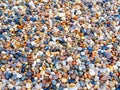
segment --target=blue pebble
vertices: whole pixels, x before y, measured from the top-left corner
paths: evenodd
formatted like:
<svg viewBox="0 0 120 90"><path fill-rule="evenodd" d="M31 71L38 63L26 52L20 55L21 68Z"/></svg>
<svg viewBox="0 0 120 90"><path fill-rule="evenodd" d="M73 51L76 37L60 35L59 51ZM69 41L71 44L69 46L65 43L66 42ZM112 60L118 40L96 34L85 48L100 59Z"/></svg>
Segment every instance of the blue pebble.
<svg viewBox="0 0 120 90"><path fill-rule="evenodd" d="M74 20L70 20L70 22L74 23Z"/></svg>
<svg viewBox="0 0 120 90"><path fill-rule="evenodd" d="M77 27L75 25L71 25L70 27L71 29L75 29Z"/></svg>
<svg viewBox="0 0 120 90"><path fill-rule="evenodd" d="M7 13L3 14L7 17L9 16Z"/></svg>
<svg viewBox="0 0 120 90"><path fill-rule="evenodd" d="M111 58L111 54L110 53L106 53L106 58L110 58L109 59Z"/></svg>
<svg viewBox="0 0 120 90"><path fill-rule="evenodd" d="M5 72L5 77L7 80L12 77L12 74L7 72L6 74Z"/></svg>
<svg viewBox="0 0 120 90"><path fill-rule="evenodd" d="M57 16L54 18L57 20L61 20L61 17Z"/></svg>
<svg viewBox="0 0 120 90"><path fill-rule="evenodd" d="M8 19L8 22L11 23L13 21L10 19Z"/></svg>
<svg viewBox="0 0 120 90"><path fill-rule="evenodd" d="M21 15L17 12L15 12L15 15L18 16L16 17L20 19L21 17Z"/></svg>
<svg viewBox="0 0 120 90"><path fill-rule="evenodd" d="M1 64L7 64L7 60L0 60Z"/></svg>
<svg viewBox="0 0 120 90"><path fill-rule="evenodd" d="M0 68L3 64L2 65L0 61Z"/></svg>
<svg viewBox="0 0 120 90"><path fill-rule="evenodd" d="M98 70L98 76L102 75L101 74L100 70L99 72Z"/></svg>
<svg viewBox="0 0 120 90"><path fill-rule="evenodd" d="M44 50L46 50L46 52L49 48L49 46L45 46Z"/></svg>
<svg viewBox="0 0 120 90"><path fill-rule="evenodd" d="M42 29L41 32L44 32L45 30L46 29Z"/></svg>
<svg viewBox="0 0 120 90"><path fill-rule="evenodd" d="M21 68L21 73L24 73L25 72L25 68Z"/></svg>
<svg viewBox="0 0 120 90"><path fill-rule="evenodd" d="M119 7L118 12L120 12L120 8Z"/></svg>
<svg viewBox="0 0 120 90"><path fill-rule="evenodd" d="M52 34L52 32L48 31L50 32L47 32L48 35Z"/></svg>
<svg viewBox="0 0 120 90"><path fill-rule="evenodd" d="M94 64L95 64L95 60L91 60L91 63Z"/></svg>
<svg viewBox="0 0 120 90"><path fill-rule="evenodd" d="M112 24L107 24L107 27L110 27L111 25Z"/></svg>
<svg viewBox="0 0 120 90"><path fill-rule="evenodd" d="M111 72L108 74L111 76L113 76L113 73Z"/></svg>
<svg viewBox="0 0 120 90"><path fill-rule="evenodd" d="M36 18L32 17L29 19L34 22L37 21Z"/></svg>
<svg viewBox="0 0 120 90"><path fill-rule="evenodd" d="M52 80L52 84L55 85L58 83L54 80Z"/></svg>
<svg viewBox="0 0 120 90"><path fill-rule="evenodd" d="M33 83L35 81L34 77L32 77L31 80Z"/></svg>
<svg viewBox="0 0 120 90"><path fill-rule="evenodd" d="M62 31L65 29L61 26L58 26L57 28Z"/></svg>
<svg viewBox="0 0 120 90"><path fill-rule="evenodd" d="M3 13L0 9L0 17L1 17Z"/></svg>
<svg viewBox="0 0 120 90"><path fill-rule="evenodd" d="M44 88L44 90L49 90L49 88Z"/></svg>
<svg viewBox="0 0 120 90"><path fill-rule="evenodd" d="M118 85L115 90L120 90L120 85Z"/></svg>
<svg viewBox="0 0 120 90"><path fill-rule="evenodd" d="M70 79L69 78L68 83L73 83L75 80L74 79Z"/></svg>
<svg viewBox="0 0 120 90"><path fill-rule="evenodd" d="M106 46L102 46L101 49L103 50L105 50L110 49Z"/></svg>
<svg viewBox="0 0 120 90"><path fill-rule="evenodd" d="M17 79L17 75L15 73L12 77L12 79L15 79L13 80Z"/></svg>
<svg viewBox="0 0 120 90"><path fill-rule="evenodd" d="M82 81L79 82L79 83L81 87L85 87L86 84Z"/></svg>
<svg viewBox="0 0 120 90"><path fill-rule="evenodd" d="M64 88L60 86L58 89L59 90L64 90Z"/></svg>
<svg viewBox="0 0 120 90"><path fill-rule="evenodd" d="M26 6L30 8L30 5L27 3L25 3L25 7Z"/></svg>
<svg viewBox="0 0 120 90"><path fill-rule="evenodd" d="M120 19L120 15L115 15L116 18Z"/></svg>
<svg viewBox="0 0 120 90"><path fill-rule="evenodd" d="M106 54L108 53L104 52L101 54L105 57L108 55Z"/></svg>
<svg viewBox="0 0 120 90"><path fill-rule="evenodd" d="M27 20L27 16L24 16L23 20L24 19L26 22Z"/></svg>
<svg viewBox="0 0 120 90"><path fill-rule="evenodd" d="M108 0L105 0L105 2L108 2Z"/></svg>
<svg viewBox="0 0 120 90"><path fill-rule="evenodd" d="M93 48L90 46L89 46L87 48L89 51L93 51Z"/></svg>
<svg viewBox="0 0 120 90"><path fill-rule="evenodd" d="M17 31L18 33L22 33L22 30L18 29Z"/></svg>
<svg viewBox="0 0 120 90"><path fill-rule="evenodd" d="M23 82L26 78L26 76L22 76L21 79Z"/></svg>
<svg viewBox="0 0 120 90"><path fill-rule="evenodd" d="M44 23L47 21L42 19L41 22Z"/></svg>
<svg viewBox="0 0 120 90"><path fill-rule="evenodd" d="M90 63L90 61L85 62L86 65L89 65Z"/></svg>
<svg viewBox="0 0 120 90"><path fill-rule="evenodd" d="M35 47L31 45L33 44L28 43L27 46L32 49Z"/></svg>
<svg viewBox="0 0 120 90"><path fill-rule="evenodd" d="M33 72L27 72L26 76L29 77L31 77L32 73Z"/></svg>
<svg viewBox="0 0 120 90"><path fill-rule="evenodd" d="M31 15L32 15L32 13L29 9L28 11L27 9L26 14Z"/></svg>
<svg viewBox="0 0 120 90"><path fill-rule="evenodd" d="M17 18L15 19L14 20L14 21L16 24L20 24L19 19Z"/></svg>
<svg viewBox="0 0 120 90"><path fill-rule="evenodd" d="M88 6L91 10L92 8L92 4L88 4Z"/></svg>
<svg viewBox="0 0 120 90"><path fill-rule="evenodd" d="M97 82L93 80L91 82L94 86L95 84L96 86Z"/></svg>
<svg viewBox="0 0 120 90"><path fill-rule="evenodd" d="M2 28L3 32L7 32L9 30L7 29L3 29Z"/></svg>
<svg viewBox="0 0 120 90"><path fill-rule="evenodd" d="M4 35L0 34L0 38L5 39L3 40L7 40L7 39Z"/></svg>
<svg viewBox="0 0 120 90"><path fill-rule="evenodd" d="M43 44L48 44L50 42L47 40L43 42L45 43Z"/></svg>

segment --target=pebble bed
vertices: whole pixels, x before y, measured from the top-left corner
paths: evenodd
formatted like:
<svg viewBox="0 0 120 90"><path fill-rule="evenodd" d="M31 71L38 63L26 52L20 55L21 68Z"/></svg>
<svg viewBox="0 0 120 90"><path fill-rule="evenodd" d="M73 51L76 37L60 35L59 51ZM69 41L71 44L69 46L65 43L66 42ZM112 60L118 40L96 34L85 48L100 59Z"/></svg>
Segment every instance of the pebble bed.
<svg viewBox="0 0 120 90"><path fill-rule="evenodd" d="M120 0L0 0L0 90L120 90Z"/></svg>

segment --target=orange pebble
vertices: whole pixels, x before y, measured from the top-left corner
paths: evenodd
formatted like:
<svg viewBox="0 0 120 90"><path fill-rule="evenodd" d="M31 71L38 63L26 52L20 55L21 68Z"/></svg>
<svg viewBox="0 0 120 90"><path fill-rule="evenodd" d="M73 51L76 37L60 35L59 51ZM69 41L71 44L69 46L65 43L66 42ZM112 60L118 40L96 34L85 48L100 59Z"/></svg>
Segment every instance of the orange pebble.
<svg viewBox="0 0 120 90"><path fill-rule="evenodd" d="M78 17L76 16L73 17L74 20L78 20Z"/></svg>
<svg viewBox="0 0 120 90"><path fill-rule="evenodd" d="M95 17L98 18L99 18L99 14L95 14Z"/></svg>
<svg viewBox="0 0 120 90"><path fill-rule="evenodd" d="M36 77L40 78L41 76L39 72L38 74L37 72Z"/></svg>
<svg viewBox="0 0 120 90"><path fill-rule="evenodd" d="M92 53L92 57L95 57L97 55L97 51L93 51Z"/></svg>

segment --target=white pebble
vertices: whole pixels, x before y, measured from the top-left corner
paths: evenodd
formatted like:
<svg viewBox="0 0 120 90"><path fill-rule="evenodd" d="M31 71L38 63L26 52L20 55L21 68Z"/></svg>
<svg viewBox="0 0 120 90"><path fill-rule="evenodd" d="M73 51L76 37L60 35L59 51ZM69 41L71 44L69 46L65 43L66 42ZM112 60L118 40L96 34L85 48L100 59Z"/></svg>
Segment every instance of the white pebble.
<svg viewBox="0 0 120 90"><path fill-rule="evenodd" d="M89 84L87 84L87 89L91 89L91 88Z"/></svg>
<svg viewBox="0 0 120 90"><path fill-rule="evenodd" d="M13 86L12 84L8 84L7 86L10 90L11 88L12 90Z"/></svg>
<svg viewBox="0 0 120 90"><path fill-rule="evenodd" d="M69 62L73 61L73 58L72 57L68 57L67 60L67 62Z"/></svg>
<svg viewBox="0 0 120 90"><path fill-rule="evenodd" d="M81 52L81 55L85 55L85 52Z"/></svg>
<svg viewBox="0 0 120 90"><path fill-rule="evenodd" d="M35 6L32 0L31 2L30 0L29 5L33 8L35 8Z"/></svg>
<svg viewBox="0 0 120 90"><path fill-rule="evenodd" d="M17 73L16 76L17 74L17 78L21 78L23 76L21 74Z"/></svg>
<svg viewBox="0 0 120 90"><path fill-rule="evenodd" d="M35 41L32 41L31 43L34 47L36 45Z"/></svg>
<svg viewBox="0 0 120 90"><path fill-rule="evenodd" d="M89 69L89 73L92 77L93 76L95 75L95 71L93 69Z"/></svg>
<svg viewBox="0 0 120 90"><path fill-rule="evenodd" d="M29 89L31 88L31 84L30 83L26 83L26 88L30 88Z"/></svg>
<svg viewBox="0 0 120 90"><path fill-rule="evenodd" d="M116 64L116 66L120 66L120 61L117 61Z"/></svg>

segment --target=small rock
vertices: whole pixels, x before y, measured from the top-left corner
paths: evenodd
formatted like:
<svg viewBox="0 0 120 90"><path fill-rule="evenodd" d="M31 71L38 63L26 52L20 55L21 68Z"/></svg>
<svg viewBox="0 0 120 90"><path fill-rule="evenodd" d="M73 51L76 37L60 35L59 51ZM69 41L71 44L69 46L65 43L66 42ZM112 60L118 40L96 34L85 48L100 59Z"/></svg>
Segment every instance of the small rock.
<svg viewBox="0 0 120 90"><path fill-rule="evenodd" d="M32 87L30 83L26 83L26 88L30 89Z"/></svg>
<svg viewBox="0 0 120 90"><path fill-rule="evenodd" d="M1 64L6 64L7 62L7 60L1 60Z"/></svg>
<svg viewBox="0 0 120 90"><path fill-rule="evenodd" d="M67 83L67 79L66 78L62 78L61 81L65 83L66 81Z"/></svg>
<svg viewBox="0 0 120 90"><path fill-rule="evenodd" d="M7 88L8 87L10 89L14 88L13 87L13 85L12 84L8 84Z"/></svg>
<svg viewBox="0 0 120 90"><path fill-rule="evenodd" d="M73 58L72 57L68 57L67 60L67 62L69 62L73 61Z"/></svg>
<svg viewBox="0 0 120 90"><path fill-rule="evenodd" d="M92 77L93 76L95 75L95 71L93 69L89 69L89 73Z"/></svg>
<svg viewBox="0 0 120 90"><path fill-rule="evenodd" d="M116 63L117 64L115 65L120 67L120 61L117 61Z"/></svg>

